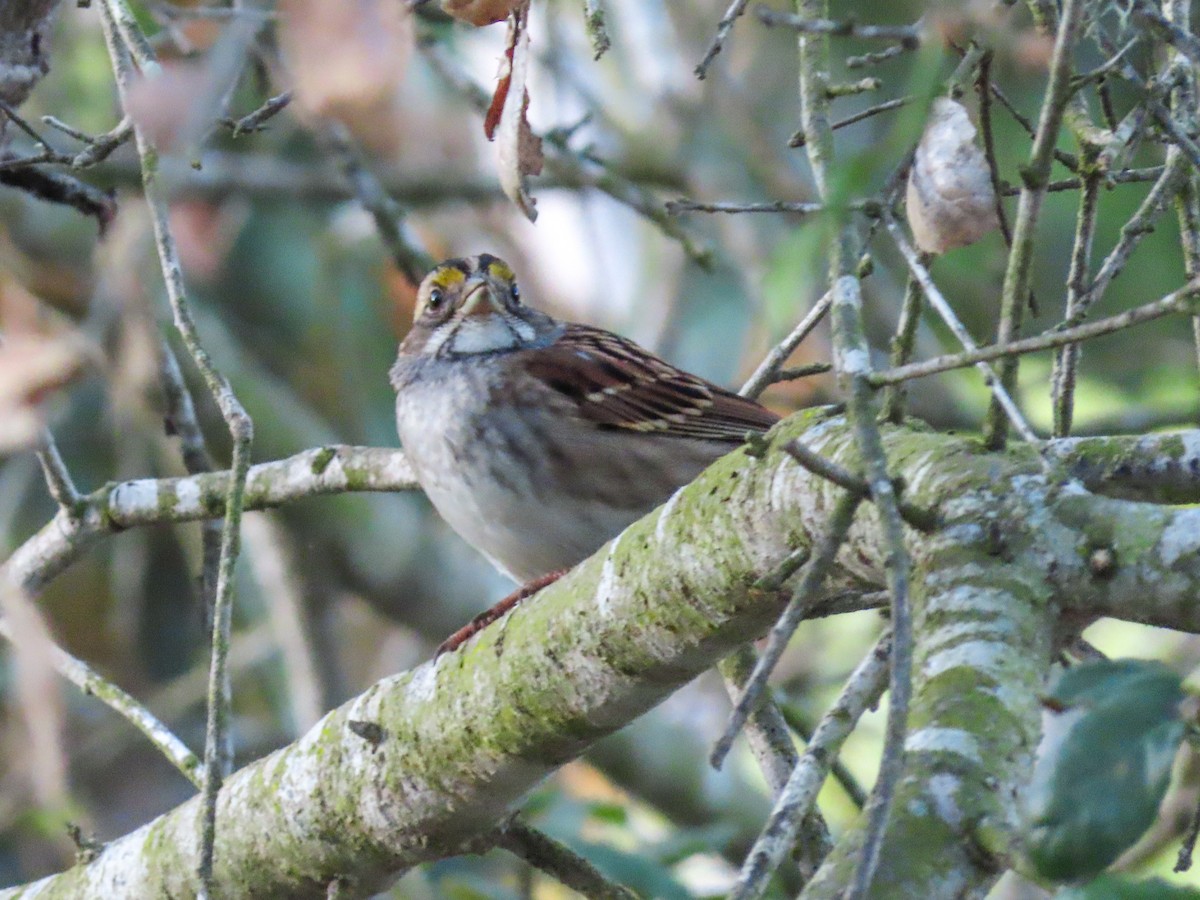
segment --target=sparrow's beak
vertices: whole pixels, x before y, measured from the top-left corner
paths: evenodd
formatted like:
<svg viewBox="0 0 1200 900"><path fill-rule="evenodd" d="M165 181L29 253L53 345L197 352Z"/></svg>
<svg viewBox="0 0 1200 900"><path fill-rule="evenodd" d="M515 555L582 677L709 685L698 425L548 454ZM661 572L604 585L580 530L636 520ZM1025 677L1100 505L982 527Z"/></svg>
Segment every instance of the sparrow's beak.
<svg viewBox="0 0 1200 900"><path fill-rule="evenodd" d="M487 316L504 311L503 304L488 279L476 276L469 279L464 288L464 298L460 313L462 317L475 316Z"/></svg>

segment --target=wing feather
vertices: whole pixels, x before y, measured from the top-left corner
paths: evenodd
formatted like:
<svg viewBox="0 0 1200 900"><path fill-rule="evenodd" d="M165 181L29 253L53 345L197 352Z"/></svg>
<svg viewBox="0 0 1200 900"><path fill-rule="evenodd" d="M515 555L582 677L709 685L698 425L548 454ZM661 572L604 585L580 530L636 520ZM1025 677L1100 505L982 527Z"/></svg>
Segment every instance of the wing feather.
<svg viewBox="0 0 1200 900"><path fill-rule="evenodd" d="M668 436L735 443L743 441L747 431L762 432L771 427L779 418L761 405L679 369L624 338L602 330L574 324L568 325L560 338L549 346L523 352L525 368L528 373L576 405L579 416L601 427L658 433Z"/></svg>

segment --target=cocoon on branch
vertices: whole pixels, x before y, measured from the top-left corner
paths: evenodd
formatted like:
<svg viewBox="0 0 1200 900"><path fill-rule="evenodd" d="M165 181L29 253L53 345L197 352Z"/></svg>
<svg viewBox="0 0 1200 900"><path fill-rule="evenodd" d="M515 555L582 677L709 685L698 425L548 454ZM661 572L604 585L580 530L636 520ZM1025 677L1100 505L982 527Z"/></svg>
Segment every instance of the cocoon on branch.
<svg viewBox="0 0 1200 900"><path fill-rule="evenodd" d="M906 191L906 215L917 245L924 252L941 253L973 243L998 226L995 195L985 155L975 141L977 132L965 108L956 101L943 97L934 101L924 134L917 148Z"/></svg>

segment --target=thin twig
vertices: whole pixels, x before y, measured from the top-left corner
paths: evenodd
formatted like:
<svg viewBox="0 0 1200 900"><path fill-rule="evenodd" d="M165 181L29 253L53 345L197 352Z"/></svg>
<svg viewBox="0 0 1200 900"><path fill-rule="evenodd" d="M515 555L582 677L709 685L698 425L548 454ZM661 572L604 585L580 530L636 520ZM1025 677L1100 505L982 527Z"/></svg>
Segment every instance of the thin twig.
<svg viewBox="0 0 1200 900"><path fill-rule="evenodd" d="M162 754L170 762L197 788L201 785L200 773L201 762L169 728L133 697L98 673L86 663L68 653L56 644L50 645L52 666L65 678L77 686L84 694L96 697L141 731ZM0 636L13 641L12 631L6 620L0 618Z"/></svg>
<svg viewBox="0 0 1200 900"><path fill-rule="evenodd" d="M883 754L876 783L866 810L867 821L860 860L847 897L853 900L867 896L877 868L893 800L903 767L909 705L912 691L912 619L909 597L910 564L899 503L888 468L874 404L869 350L864 331L859 281L845 274L835 282L832 317L835 352L835 369L850 393L848 411L863 458L864 472L877 513L886 556L885 569L888 583L893 641L889 687L889 702Z"/></svg>
<svg viewBox="0 0 1200 900"><path fill-rule="evenodd" d="M636 900L637 895L628 889L609 880L587 860L565 845L518 819L514 819L499 831L496 845L512 853L566 886L593 900Z"/></svg>
<svg viewBox="0 0 1200 900"><path fill-rule="evenodd" d="M891 651L890 634L885 633L849 677L838 698L819 722L786 787L779 797L758 839L745 860L737 883L729 896L731 900L749 900L760 895L770 877L792 845L796 834L796 823L815 802L820 789L827 778L830 764L864 712L878 701L887 683Z"/></svg>
<svg viewBox="0 0 1200 900"><path fill-rule="evenodd" d="M839 783L851 803L860 810L866 805L868 795L867 791L839 757L835 756L830 768L830 772L835 780ZM780 709L788 725L807 745L812 743L815 731L810 717L805 714L796 703L780 703Z"/></svg>
<svg viewBox="0 0 1200 900"><path fill-rule="evenodd" d="M698 79L702 80L706 77L708 69L714 59L721 51L737 19L743 15L749 0L733 0L718 24L715 36L699 64L695 67L694 72Z"/></svg>
<svg viewBox="0 0 1200 900"><path fill-rule="evenodd" d="M1193 66L1200 66L1200 40L1184 26L1167 18L1150 4L1147 0L1132 0L1132 6L1134 19L1146 23L1168 43L1185 56Z"/></svg>
<svg viewBox="0 0 1200 900"><path fill-rule="evenodd" d="M371 215L381 239L399 269L415 287L433 264L433 260L425 253L412 245L404 233L403 212L400 206L388 193L380 181L364 163L348 129L340 123L332 122L326 127L327 142L344 174L353 186L360 203Z"/></svg>
<svg viewBox="0 0 1200 900"><path fill-rule="evenodd" d="M1070 315L1063 321L1067 326L1079 324L1085 319L1091 307L1104 295L1111 283L1121 272L1143 238L1152 231L1154 223L1182 188L1188 175L1188 163L1182 154L1173 148L1168 150L1168 158L1162 174L1148 193L1133 216L1122 226L1120 239L1105 258L1086 292L1079 297Z"/></svg>
<svg viewBox="0 0 1200 900"><path fill-rule="evenodd" d="M797 462L809 471L837 485L850 492L858 494L863 499L871 499L871 488L865 480L829 459L817 453L796 439L785 445L782 449ZM902 518L915 528L926 531L935 526L932 514L908 504L902 500L898 500L898 508Z"/></svg>
<svg viewBox="0 0 1200 900"><path fill-rule="evenodd" d="M749 744L772 795L778 795L786 783L798 759L785 722L777 706L769 696L763 695L761 703L750 712L745 729ZM731 702L737 702L758 663L758 655L750 645L744 645L718 665L718 669L723 678ZM807 559L809 553L805 552L800 559Z"/></svg>
<svg viewBox="0 0 1200 900"><path fill-rule="evenodd" d="M828 311L832 303L832 293L827 291L817 302L786 338L771 350L739 391L741 396L755 399L774 381L784 363L816 326Z"/></svg>
<svg viewBox="0 0 1200 900"><path fill-rule="evenodd" d="M969 366L979 366L989 361L1012 355L1022 355L1077 343L1122 330L1172 314L1196 315L1197 305L1193 299L1200 291L1200 279L1194 279L1182 288L1160 299L1117 315L1068 329L1054 330L1007 344L997 344L981 348L972 346L965 352L940 357L874 373L870 377L872 384L879 387Z"/></svg>
<svg viewBox="0 0 1200 900"><path fill-rule="evenodd" d="M915 49L920 43L920 25L862 25L852 20L837 21L824 18L808 18L800 15L780 12L764 6L755 8L755 14L763 25L770 27L788 27L805 34L850 37L858 39L899 41L909 49Z"/></svg>
<svg viewBox="0 0 1200 900"><path fill-rule="evenodd" d="M845 63L846 68L851 70L879 64L917 48L908 46L903 43L898 43L883 50L871 52L858 56L851 56L846 58Z"/></svg>
<svg viewBox="0 0 1200 900"><path fill-rule="evenodd" d="M747 718L743 728L747 741L773 796L778 797L784 789L799 760L783 713L769 694L763 694ZM828 826L820 812L813 809L801 827L802 839L797 843L801 878L806 881L814 874L832 847ZM750 645L745 645L717 665L732 703L737 701L757 666L758 655ZM787 562L798 567L807 556L806 552ZM781 582L788 577L780 573Z"/></svg>
<svg viewBox="0 0 1200 900"><path fill-rule="evenodd" d="M813 598L817 596L852 523L862 497L857 492L844 492L839 497L827 519L824 533L817 542L799 583L769 635L767 643L731 712L721 735L716 742L710 755L710 762L718 769L728 754L734 739L759 701L766 688L766 683L799 624L803 619Z"/></svg>
<svg viewBox="0 0 1200 900"><path fill-rule="evenodd" d="M233 446L230 483L226 506L213 616L212 653L201 823L201 845L198 872L204 896L211 896L216 800L223 779L232 769L232 747L229 736L231 705L227 661L232 615L233 570L240 547L240 523L254 426L223 374L217 369L201 343L188 304L177 248L170 227L168 205L157 176L158 154L153 143L141 128L135 127L135 137L143 173L144 193L151 215L158 255L176 328L209 389L229 429ZM133 77L131 52L146 78L155 77L161 71L146 40L122 0L103 0L100 10L103 29L123 108L128 109Z"/></svg>
<svg viewBox="0 0 1200 900"><path fill-rule="evenodd" d="M979 98L979 110L980 130L986 159L994 193L994 205L1001 232L1007 247L1012 248L1012 231L1002 199L1002 185L995 150L994 132L991 111L991 101L992 97L990 72L993 53L987 50L980 59L976 83L976 87Z"/></svg>
<svg viewBox="0 0 1200 900"><path fill-rule="evenodd" d="M827 362L818 362L800 366L783 368L778 371L774 379L774 383L800 379L832 371L832 364Z"/></svg>
<svg viewBox="0 0 1200 900"><path fill-rule="evenodd" d="M1173 871L1177 873L1188 871L1192 865L1192 859L1197 840L1200 836L1200 805L1197 805L1189 824L1188 829L1183 839Z"/></svg>
<svg viewBox="0 0 1200 900"><path fill-rule="evenodd" d="M230 129L234 138L250 133L262 130L265 123L286 108L291 102L293 95L292 90L287 90L266 100L260 107L248 114L236 120L229 118L222 119L221 123Z"/></svg>
<svg viewBox="0 0 1200 900"><path fill-rule="evenodd" d="M160 347L160 368L165 405L164 414L164 426L168 433L179 436L181 455L186 470L193 475L212 471L215 467L197 418L191 394L185 382L174 352L167 341L163 340ZM206 519L201 524L201 569L199 583L206 624L211 628L221 554L222 528L220 519Z"/></svg>
<svg viewBox="0 0 1200 900"><path fill-rule="evenodd" d="M962 345L969 351L978 351L978 346L933 281L918 252L911 244L890 212L885 211L884 220L886 228L908 263L910 271L918 280L927 299ZM1010 395L1000 382L993 370L984 361L974 361L982 376L1023 439L1036 444L1039 440L1026 421Z"/></svg>
<svg viewBox="0 0 1200 900"><path fill-rule="evenodd" d="M1067 291L1065 317L1068 321L1074 318L1080 299L1084 296L1091 262L1091 255L1096 225L1098 202L1098 192L1101 176L1099 172L1091 171L1083 177L1084 186L1080 196L1075 235L1066 285ZM1067 344L1056 353L1052 377L1053 433L1056 438L1069 436L1072 425L1077 368L1080 354L1079 344Z"/></svg>
<svg viewBox="0 0 1200 900"><path fill-rule="evenodd" d="M42 468L48 491L59 507L70 514L75 514L82 498L59 451L54 438L49 429L44 429L41 438L41 449L37 451L37 457Z"/></svg>
<svg viewBox="0 0 1200 900"><path fill-rule="evenodd" d="M890 364L894 368L904 365L911 358L914 348L920 320L922 293L920 282L914 274L910 273L907 282L896 332L891 342ZM898 384L893 386L889 386L884 395L882 416L884 420L897 425L903 423L907 391L903 385ZM921 259L923 264L928 265L930 256L922 253Z"/></svg>
<svg viewBox="0 0 1200 900"><path fill-rule="evenodd" d="M1134 169L1126 169L1114 172L1107 172L1104 177L1105 186L1110 187L1118 184L1139 183L1154 181L1160 178L1164 170L1164 165ZM1078 177L1049 181L1045 189L1047 193L1080 190L1083 186L1083 179ZM1021 189L1017 187L1002 183L1000 190L1002 196L1019 196Z"/></svg>
<svg viewBox="0 0 1200 900"><path fill-rule="evenodd" d="M1018 338L1031 283L1036 228L1053 160L1053 152L1071 95L1072 52L1082 24L1084 3L1080 0L1064 0L1050 66L1050 76L1028 165L1023 169L1025 186L1021 194L1001 297L1001 307L997 343L1010 343ZM1011 416L994 394L985 425L985 444L992 449L999 449L1004 445ZM1017 357L1007 357L1000 362L1000 386L1010 395L1017 383Z"/></svg>
<svg viewBox="0 0 1200 900"><path fill-rule="evenodd" d="M912 102L914 98L910 96L903 96L874 105L831 124L833 131L852 125L881 113L900 108ZM798 131L789 138L788 146L792 148L803 147L808 138L803 131Z"/></svg>
<svg viewBox="0 0 1200 900"><path fill-rule="evenodd" d="M706 203L685 198L665 202L664 207L669 215L676 215L687 212L727 213L731 214L750 213L793 213L801 215L810 215L829 211L829 207L823 203L799 201L739 202L726 202ZM874 198L849 202L844 208L849 210L860 211L872 216L878 215L880 208L880 202Z"/></svg>

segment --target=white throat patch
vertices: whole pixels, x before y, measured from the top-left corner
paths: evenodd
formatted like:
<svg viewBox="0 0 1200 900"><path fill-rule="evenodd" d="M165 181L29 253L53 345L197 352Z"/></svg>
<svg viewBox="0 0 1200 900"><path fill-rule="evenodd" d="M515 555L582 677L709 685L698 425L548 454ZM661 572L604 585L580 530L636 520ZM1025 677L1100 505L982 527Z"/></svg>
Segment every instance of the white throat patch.
<svg viewBox="0 0 1200 900"><path fill-rule="evenodd" d="M444 327L450 332L437 345L445 343L451 352L462 354L486 353L516 348L531 343L537 334L532 326L516 316L487 315L483 316L471 316L460 322L453 322Z"/></svg>

